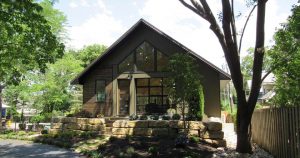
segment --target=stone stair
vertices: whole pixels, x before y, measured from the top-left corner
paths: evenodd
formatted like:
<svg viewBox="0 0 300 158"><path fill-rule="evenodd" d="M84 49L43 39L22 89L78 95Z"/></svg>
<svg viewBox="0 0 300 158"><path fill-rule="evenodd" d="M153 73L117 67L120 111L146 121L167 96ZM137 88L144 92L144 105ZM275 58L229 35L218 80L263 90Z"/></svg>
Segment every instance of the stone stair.
<svg viewBox="0 0 300 158"><path fill-rule="evenodd" d="M109 118L105 118L105 135L112 135L113 123L118 120L127 120L130 118L126 117L107 117Z"/></svg>

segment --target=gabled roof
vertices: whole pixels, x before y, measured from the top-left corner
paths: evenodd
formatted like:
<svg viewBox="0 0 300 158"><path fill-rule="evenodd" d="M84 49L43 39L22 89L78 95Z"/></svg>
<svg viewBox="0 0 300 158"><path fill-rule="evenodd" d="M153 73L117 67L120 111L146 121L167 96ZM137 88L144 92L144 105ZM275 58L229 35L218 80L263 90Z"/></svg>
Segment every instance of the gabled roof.
<svg viewBox="0 0 300 158"><path fill-rule="evenodd" d="M222 80L229 80L231 79L230 75L225 72L196 53L177 41L154 26L145 20L143 19L141 19L136 23L127 31L116 41L100 56L96 59L83 70L76 78L71 81L71 84L76 84L81 83L80 80L83 76L87 73L96 65L106 56L110 54L123 40L135 30L138 26L143 25L147 27L157 33L171 41L175 44L183 49L187 52L201 61L205 63L210 67L219 73L221 81Z"/></svg>

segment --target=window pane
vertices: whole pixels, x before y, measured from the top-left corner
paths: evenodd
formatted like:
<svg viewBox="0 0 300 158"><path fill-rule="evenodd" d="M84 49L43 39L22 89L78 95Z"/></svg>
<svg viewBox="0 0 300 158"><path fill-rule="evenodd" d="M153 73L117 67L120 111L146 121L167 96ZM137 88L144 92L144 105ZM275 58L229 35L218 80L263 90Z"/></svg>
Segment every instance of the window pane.
<svg viewBox="0 0 300 158"><path fill-rule="evenodd" d="M158 105L162 105L162 97L160 96L151 96L150 99L150 103L153 103Z"/></svg>
<svg viewBox="0 0 300 158"><path fill-rule="evenodd" d="M154 71L154 48L150 45L147 43L145 42L137 48L136 53L136 65L138 70L143 71Z"/></svg>
<svg viewBox="0 0 300 158"><path fill-rule="evenodd" d="M125 72L128 71L133 71L133 62L134 64L133 59L133 53L131 53L128 57L124 59L125 60L121 62L118 67L119 73Z"/></svg>
<svg viewBox="0 0 300 158"><path fill-rule="evenodd" d="M149 79L136 79L137 85L138 86L148 86L149 85L148 82Z"/></svg>
<svg viewBox="0 0 300 158"><path fill-rule="evenodd" d="M150 95L162 95L162 88L160 87L151 87L150 90Z"/></svg>
<svg viewBox="0 0 300 158"><path fill-rule="evenodd" d="M103 80L97 80L96 83L96 101L103 102L105 101L105 81Z"/></svg>
<svg viewBox="0 0 300 158"><path fill-rule="evenodd" d="M148 96L149 94L149 89L147 88L137 88L137 96Z"/></svg>
<svg viewBox="0 0 300 158"><path fill-rule="evenodd" d="M158 51L157 52L157 71L167 71L168 61L168 57L162 53Z"/></svg>
<svg viewBox="0 0 300 158"><path fill-rule="evenodd" d="M138 98L137 96L137 105L144 105L148 104L148 96L144 97L139 96Z"/></svg>
<svg viewBox="0 0 300 158"><path fill-rule="evenodd" d="M162 79L160 78L151 78L150 81L150 85L153 86L161 86L162 84Z"/></svg>

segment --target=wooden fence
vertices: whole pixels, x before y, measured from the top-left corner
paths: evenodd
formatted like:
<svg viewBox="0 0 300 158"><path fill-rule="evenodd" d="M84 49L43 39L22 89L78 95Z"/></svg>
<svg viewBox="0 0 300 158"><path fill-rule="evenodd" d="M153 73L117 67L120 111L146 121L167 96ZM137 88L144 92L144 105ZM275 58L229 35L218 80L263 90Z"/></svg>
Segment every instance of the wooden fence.
<svg viewBox="0 0 300 158"><path fill-rule="evenodd" d="M252 117L252 140L256 143L261 147L269 152L276 157L281 158L300 158L300 107L294 107L292 108L281 108L261 109L255 110Z"/></svg>

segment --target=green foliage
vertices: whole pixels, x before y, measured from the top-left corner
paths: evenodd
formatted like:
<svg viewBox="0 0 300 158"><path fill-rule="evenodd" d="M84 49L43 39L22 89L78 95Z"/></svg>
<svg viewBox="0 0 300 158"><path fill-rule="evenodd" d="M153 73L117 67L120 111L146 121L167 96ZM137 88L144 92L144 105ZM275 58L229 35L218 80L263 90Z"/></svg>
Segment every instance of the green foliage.
<svg viewBox="0 0 300 158"><path fill-rule="evenodd" d="M271 66L274 70L273 72L276 78L275 89L276 94L273 99L274 104L277 106L300 106L300 62L300 40L299 42L300 34L300 5L294 5L292 11L292 15L288 17L287 23L282 25L282 27L276 32L274 37L275 39L275 44L270 54L271 58Z"/></svg>
<svg viewBox="0 0 300 158"><path fill-rule="evenodd" d="M193 143L199 143L200 142L200 138L199 137L191 136L190 138L190 142Z"/></svg>
<svg viewBox="0 0 300 158"><path fill-rule="evenodd" d="M139 120L148 120L148 116L146 115L141 115L139 118Z"/></svg>
<svg viewBox="0 0 300 158"><path fill-rule="evenodd" d="M30 122L35 123L39 123L45 120L45 116L40 114L36 115L35 115L30 118Z"/></svg>
<svg viewBox="0 0 300 158"><path fill-rule="evenodd" d="M156 146L152 146L148 148L148 152L152 155L150 156L158 156L158 152L159 154L158 149L159 148L154 147Z"/></svg>
<svg viewBox="0 0 300 158"><path fill-rule="evenodd" d="M81 65L84 67L88 66L88 65L98 57L104 53L104 52L107 48L106 46L97 44L93 44L93 45L86 46L82 49L76 52L77 56L77 59L83 62Z"/></svg>
<svg viewBox="0 0 300 158"><path fill-rule="evenodd" d="M182 115L185 120L185 114L184 112L188 105L189 109L189 117L197 119L202 119L204 104L204 98L203 89L201 83L201 76L199 72L199 68L196 60L192 57L186 54L176 54L171 57L169 63L169 71L172 77L170 78L169 85L173 87L170 91L171 96L173 101L181 106Z"/></svg>
<svg viewBox="0 0 300 158"><path fill-rule="evenodd" d="M139 117L137 115L133 114L129 116L129 120L137 120Z"/></svg>
<svg viewBox="0 0 300 158"><path fill-rule="evenodd" d="M153 120L158 120L159 119L159 115L152 115L149 117Z"/></svg>
<svg viewBox="0 0 300 158"><path fill-rule="evenodd" d="M0 35L1 33L0 44L1 59L0 66L0 82L7 84L17 84L20 80L23 74L30 70L38 69L44 71L48 62L52 63L63 55L64 45L58 41L58 39L52 31L50 25L42 14L43 9L40 5L31 1L19 1L3 0L0 4Z"/></svg>
<svg viewBox="0 0 300 158"><path fill-rule="evenodd" d="M170 120L172 118L168 115L163 115L162 118L162 120Z"/></svg>
<svg viewBox="0 0 300 158"><path fill-rule="evenodd" d="M172 117L173 120L180 120L181 116L182 115L176 114L175 113Z"/></svg>

